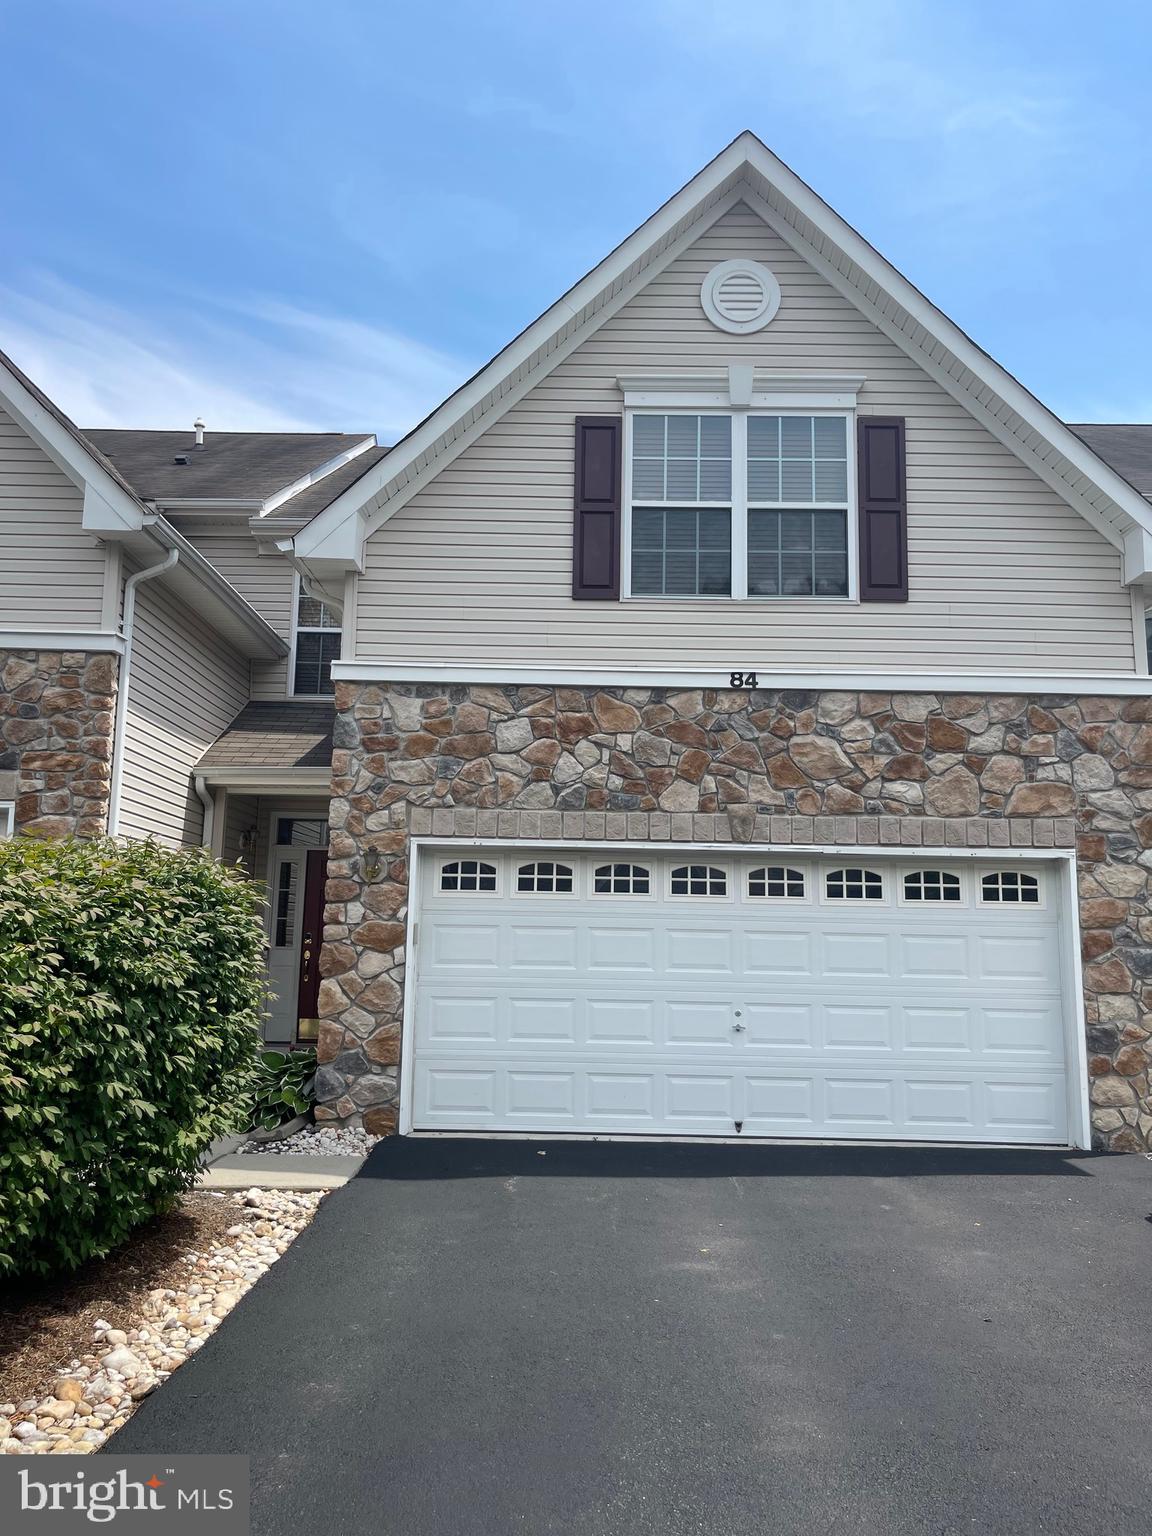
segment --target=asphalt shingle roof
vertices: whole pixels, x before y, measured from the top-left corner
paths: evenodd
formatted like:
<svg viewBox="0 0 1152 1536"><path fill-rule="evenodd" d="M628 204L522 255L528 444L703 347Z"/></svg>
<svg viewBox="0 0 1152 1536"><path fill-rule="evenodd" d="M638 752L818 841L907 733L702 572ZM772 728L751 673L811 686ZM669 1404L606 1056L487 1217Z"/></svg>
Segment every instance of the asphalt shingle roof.
<svg viewBox="0 0 1152 1536"><path fill-rule="evenodd" d="M280 517L310 519L323 510L389 452L388 447L378 446L364 451L346 464L278 506L274 515Z"/></svg>
<svg viewBox="0 0 1152 1536"><path fill-rule="evenodd" d="M1152 496L1152 424L1072 424L1068 426L1105 462L1145 496Z"/></svg>
<svg viewBox="0 0 1152 1536"><path fill-rule="evenodd" d="M335 712L333 703L250 702L207 750L196 767L195 772L232 767L308 768L329 766L332 758L332 736Z"/></svg>
<svg viewBox="0 0 1152 1536"><path fill-rule="evenodd" d="M193 430L99 429L84 429L84 436L111 462L140 498L149 501L203 498L265 499L368 437L371 433L344 433L206 432L203 446L195 447ZM187 464L176 463L177 455L187 456ZM348 467L362 462L358 457Z"/></svg>

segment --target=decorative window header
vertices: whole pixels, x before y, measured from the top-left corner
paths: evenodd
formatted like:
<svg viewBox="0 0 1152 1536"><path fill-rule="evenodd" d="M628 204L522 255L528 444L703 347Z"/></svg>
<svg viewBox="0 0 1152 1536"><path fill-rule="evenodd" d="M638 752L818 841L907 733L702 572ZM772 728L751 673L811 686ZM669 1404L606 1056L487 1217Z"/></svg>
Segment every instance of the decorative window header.
<svg viewBox="0 0 1152 1536"><path fill-rule="evenodd" d="M853 409L867 376L856 374L829 374L814 372L775 372L756 368L751 364L732 362L726 368L701 371L619 375L617 381L627 408L716 409Z"/></svg>

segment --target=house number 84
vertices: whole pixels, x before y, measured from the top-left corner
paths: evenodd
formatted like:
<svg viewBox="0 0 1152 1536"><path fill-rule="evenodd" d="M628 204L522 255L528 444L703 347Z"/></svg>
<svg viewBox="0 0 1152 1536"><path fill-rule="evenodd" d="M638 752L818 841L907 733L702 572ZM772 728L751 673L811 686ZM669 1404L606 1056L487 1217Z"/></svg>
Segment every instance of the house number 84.
<svg viewBox="0 0 1152 1536"><path fill-rule="evenodd" d="M730 673L730 686L734 689L757 688L757 674L753 672L745 672L735 671Z"/></svg>

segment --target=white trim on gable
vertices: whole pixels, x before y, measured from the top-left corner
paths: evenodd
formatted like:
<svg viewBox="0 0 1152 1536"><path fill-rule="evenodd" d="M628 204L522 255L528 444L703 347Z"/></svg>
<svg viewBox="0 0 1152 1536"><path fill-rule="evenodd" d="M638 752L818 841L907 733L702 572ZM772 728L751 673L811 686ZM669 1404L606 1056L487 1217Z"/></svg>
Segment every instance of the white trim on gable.
<svg viewBox="0 0 1152 1536"><path fill-rule="evenodd" d="M1029 467L1118 549L1133 531L1152 537L1152 506L1016 380L947 318L752 133L743 133L599 265L295 537L295 554L318 574L363 568L363 541L651 279L733 205L744 201ZM1138 540L1124 573L1126 582L1152 581L1152 546Z"/></svg>

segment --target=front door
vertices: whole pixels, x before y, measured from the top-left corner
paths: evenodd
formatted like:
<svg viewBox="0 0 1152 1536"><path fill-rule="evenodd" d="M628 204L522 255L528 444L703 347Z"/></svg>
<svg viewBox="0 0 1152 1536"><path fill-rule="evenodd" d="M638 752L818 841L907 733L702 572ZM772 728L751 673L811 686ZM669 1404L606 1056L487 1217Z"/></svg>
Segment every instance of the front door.
<svg viewBox="0 0 1152 1536"><path fill-rule="evenodd" d="M265 1035L268 1041L282 1046L315 1039L318 1033L317 1002L327 855L327 823L313 818L274 818L277 840L271 850L268 885L269 903L269 944L267 968L270 994Z"/></svg>

